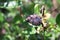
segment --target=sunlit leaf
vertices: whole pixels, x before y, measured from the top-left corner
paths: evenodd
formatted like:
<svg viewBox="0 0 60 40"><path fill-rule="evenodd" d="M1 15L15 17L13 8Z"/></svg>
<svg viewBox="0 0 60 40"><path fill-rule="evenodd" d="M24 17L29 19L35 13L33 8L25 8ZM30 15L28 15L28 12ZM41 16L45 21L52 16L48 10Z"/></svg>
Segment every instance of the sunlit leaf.
<svg viewBox="0 0 60 40"><path fill-rule="evenodd" d="M38 15L39 11L39 4L36 4L34 7L34 13L37 13Z"/></svg>

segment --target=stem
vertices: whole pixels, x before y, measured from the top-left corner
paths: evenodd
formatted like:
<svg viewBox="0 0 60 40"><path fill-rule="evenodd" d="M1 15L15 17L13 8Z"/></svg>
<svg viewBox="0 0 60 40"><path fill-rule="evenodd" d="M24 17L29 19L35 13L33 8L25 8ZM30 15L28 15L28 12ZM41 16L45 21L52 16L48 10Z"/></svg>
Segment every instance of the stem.
<svg viewBox="0 0 60 40"><path fill-rule="evenodd" d="M42 10L42 15L44 18L44 10Z"/></svg>
<svg viewBox="0 0 60 40"><path fill-rule="evenodd" d="M43 4L42 9L42 15L44 18L44 12L45 8Z"/></svg>

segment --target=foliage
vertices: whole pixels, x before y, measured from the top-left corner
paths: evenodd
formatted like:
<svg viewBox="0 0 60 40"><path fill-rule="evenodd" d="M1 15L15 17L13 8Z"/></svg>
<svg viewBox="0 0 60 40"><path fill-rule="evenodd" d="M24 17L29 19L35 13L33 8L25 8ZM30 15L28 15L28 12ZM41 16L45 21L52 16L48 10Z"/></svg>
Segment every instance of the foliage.
<svg viewBox="0 0 60 40"><path fill-rule="evenodd" d="M41 9L42 5L48 6L46 8L44 12L45 14L50 14L50 12L48 11L48 8L51 8L52 6L51 0L41 0L41 1L38 0L28 0L27 2L26 0L4 0L4 1L0 0L1 3L1 5L0 5L0 40L60 40L59 37L60 36L60 21L59 20L60 20L60 14L57 15L56 19L50 16L50 18L46 20L46 21L48 25L47 25L47 27L45 28L45 32L42 26L43 25L36 26L31 24L32 23L26 22L26 18L29 17L31 15L35 14L38 15L39 17L41 17L42 13L40 12L40 9ZM12 2L12 1L16 3L10 4L10 2ZM47 19L44 17L44 19ZM39 22L40 19L39 20L37 20ZM46 16L48 17L49 15ZM41 2L40 4L39 2ZM36 20L35 18L34 20ZM4 9L2 10L2 9ZM5 10L5 9L7 9ZM38 32L36 33L36 32ZM37 34L37 33L39 33ZM9 5L10 5L10 6ZM33 18L33 17L32 17ZM31 21L31 20L30 20ZM44 21L45 21L45 20Z"/></svg>

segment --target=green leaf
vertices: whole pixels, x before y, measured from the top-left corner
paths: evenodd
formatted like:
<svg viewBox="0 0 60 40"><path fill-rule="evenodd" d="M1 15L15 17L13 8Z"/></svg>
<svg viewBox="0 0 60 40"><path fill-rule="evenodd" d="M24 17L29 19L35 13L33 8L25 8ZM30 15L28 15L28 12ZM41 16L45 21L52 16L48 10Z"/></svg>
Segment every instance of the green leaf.
<svg viewBox="0 0 60 40"><path fill-rule="evenodd" d="M60 14L58 14L56 18L56 22L60 27Z"/></svg>
<svg viewBox="0 0 60 40"><path fill-rule="evenodd" d="M39 4L36 4L34 7L34 13L39 13Z"/></svg>
<svg viewBox="0 0 60 40"><path fill-rule="evenodd" d="M0 22L3 22L4 20L2 13L0 13Z"/></svg>
<svg viewBox="0 0 60 40"><path fill-rule="evenodd" d="M57 1L60 5L60 0L58 0Z"/></svg>

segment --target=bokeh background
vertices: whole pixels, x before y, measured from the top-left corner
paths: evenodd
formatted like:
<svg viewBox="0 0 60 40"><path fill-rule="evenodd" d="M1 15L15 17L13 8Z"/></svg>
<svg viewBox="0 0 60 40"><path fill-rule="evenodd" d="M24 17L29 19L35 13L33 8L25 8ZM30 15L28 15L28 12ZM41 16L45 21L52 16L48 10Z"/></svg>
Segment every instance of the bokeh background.
<svg viewBox="0 0 60 40"><path fill-rule="evenodd" d="M0 0L0 40L60 40L60 0ZM40 15L41 13L40 14L40 10L43 4L44 6L45 4L46 10L45 8L45 13L51 14L51 17L47 20L49 25L46 29L47 30L43 31L42 25L38 26L32 25L24 20L26 20L26 16L27 17L30 15L35 14ZM38 31L37 32L39 32L39 34L36 34L36 29L34 28L37 27L38 27Z"/></svg>

